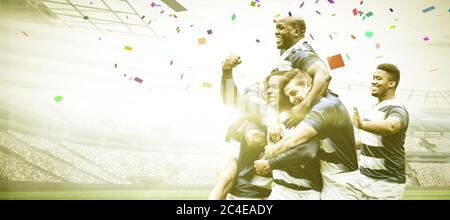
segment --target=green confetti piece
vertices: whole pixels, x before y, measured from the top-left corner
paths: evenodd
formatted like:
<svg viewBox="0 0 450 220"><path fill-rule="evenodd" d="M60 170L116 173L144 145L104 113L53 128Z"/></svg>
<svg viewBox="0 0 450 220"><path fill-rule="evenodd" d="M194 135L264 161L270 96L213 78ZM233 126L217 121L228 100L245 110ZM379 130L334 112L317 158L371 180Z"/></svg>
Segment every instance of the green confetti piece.
<svg viewBox="0 0 450 220"><path fill-rule="evenodd" d="M366 37L371 38L372 37L374 33L369 31L368 30L365 34Z"/></svg>
<svg viewBox="0 0 450 220"><path fill-rule="evenodd" d="M256 2L254 1L253 1L249 4L254 7L256 6Z"/></svg>
<svg viewBox="0 0 450 220"><path fill-rule="evenodd" d="M366 14L367 17L372 17L370 16L374 15L371 11L367 13Z"/></svg>
<svg viewBox="0 0 450 220"><path fill-rule="evenodd" d="M57 96L53 99L57 102L59 102L64 98L61 96Z"/></svg>
<svg viewBox="0 0 450 220"><path fill-rule="evenodd" d="M235 16L234 12L231 18L233 21L236 19L236 14Z"/></svg>
<svg viewBox="0 0 450 220"><path fill-rule="evenodd" d="M316 13L320 15L322 14L320 12L316 10Z"/></svg>
<svg viewBox="0 0 450 220"><path fill-rule="evenodd" d="M390 28L391 29L395 29L397 27L395 25L391 25Z"/></svg>
<svg viewBox="0 0 450 220"><path fill-rule="evenodd" d="M349 61L350 59L350 57L347 53L346 56Z"/></svg>

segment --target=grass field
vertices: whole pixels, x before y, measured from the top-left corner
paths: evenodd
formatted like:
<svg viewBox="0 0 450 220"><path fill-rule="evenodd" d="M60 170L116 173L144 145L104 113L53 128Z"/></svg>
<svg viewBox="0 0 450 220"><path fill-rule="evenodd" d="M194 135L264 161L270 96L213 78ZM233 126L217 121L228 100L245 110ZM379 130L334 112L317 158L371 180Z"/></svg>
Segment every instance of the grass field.
<svg viewBox="0 0 450 220"><path fill-rule="evenodd" d="M0 192L0 200L77 200L201 200L206 199L209 192L208 190L189 190L185 191L169 190L158 190L152 191L147 191L31 191L9 192ZM403 199L408 200L450 200L450 190L414 189L416 190L407 190L404 195Z"/></svg>

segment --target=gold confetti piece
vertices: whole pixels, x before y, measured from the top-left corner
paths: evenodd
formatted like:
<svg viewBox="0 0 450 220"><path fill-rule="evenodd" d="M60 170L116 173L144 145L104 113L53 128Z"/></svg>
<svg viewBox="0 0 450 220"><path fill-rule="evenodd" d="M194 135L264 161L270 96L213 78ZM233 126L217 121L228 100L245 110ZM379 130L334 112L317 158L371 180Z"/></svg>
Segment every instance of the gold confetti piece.
<svg viewBox="0 0 450 220"><path fill-rule="evenodd" d="M202 86L206 88L211 88L212 87L211 83L205 82L204 81Z"/></svg>
<svg viewBox="0 0 450 220"><path fill-rule="evenodd" d="M198 40L198 44L201 45L206 44L206 40L203 36L203 38L199 38Z"/></svg>

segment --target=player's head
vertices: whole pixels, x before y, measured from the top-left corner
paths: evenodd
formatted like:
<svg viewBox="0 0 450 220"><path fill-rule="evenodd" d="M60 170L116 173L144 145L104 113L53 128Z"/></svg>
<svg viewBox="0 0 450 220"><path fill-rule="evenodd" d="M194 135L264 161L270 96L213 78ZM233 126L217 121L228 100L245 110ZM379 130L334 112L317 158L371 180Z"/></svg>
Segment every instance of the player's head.
<svg viewBox="0 0 450 220"><path fill-rule="evenodd" d="M292 71L282 71L274 70L276 71L272 71L271 75L266 79L267 83L266 87L268 104L272 105L276 105L271 107L278 107L280 110L280 112L290 109L292 106L289 101L289 98L284 94L283 89L296 72Z"/></svg>
<svg viewBox="0 0 450 220"><path fill-rule="evenodd" d="M295 105L296 105L302 102L310 91L312 87L312 78L306 73L302 71L298 70L297 69L297 74L288 82L284 89L285 94L289 97L290 102Z"/></svg>
<svg viewBox="0 0 450 220"><path fill-rule="evenodd" d="M276 24L276 31L275 31L277 47L279 49L288 49L295 44L304 37L306 31L306 27L304 19L299 15L294 15L290 13L278 20Z"/></svg>
<svg viewBox="0 0 450 220"><path fill-rule="evenodd" d="M400 80L400 73L399 69L395 65L387 63L383 63L383 64L378 65L377 69L373 75L373 77L371 85L371 92L372 96L379 98L385 97L388 92L395 92Z"/></svg>

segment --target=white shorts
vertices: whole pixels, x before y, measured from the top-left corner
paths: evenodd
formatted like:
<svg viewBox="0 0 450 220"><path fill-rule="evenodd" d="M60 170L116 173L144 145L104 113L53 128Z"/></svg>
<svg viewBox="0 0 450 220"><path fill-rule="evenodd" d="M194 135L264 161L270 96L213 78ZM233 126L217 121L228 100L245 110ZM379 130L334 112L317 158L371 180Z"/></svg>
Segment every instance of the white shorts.
<svg viewBox="0 0 450 220"><path fill-rule="evenodd" d="M271 194L269 195L268 200L320 200L321 196L321 192L312 189L310 190L296 190L274 183Z"/></svg>
<svg viewBox="0 0 450 220"><path fill-rule="evenodd" d="M394 183L383 180L379 180L372 178L360 173L358 182L358 186L361 190L363 194L361 199L370 200L398 200L402 199L406 184Z"/></svg>
<svg viewBox="0 0 450 220"><path fill-rule="evenodd" d="M361 198L362 194L361 190L356 186L358 181L359 175L359 170L355 170L357 171L339 173L335 174L322 175L323 179L323 187L321 197L322 200L357 200Z"/></svg>
<svg viewBox="0 0 450 220"><path fill-rule="evenodd" d="M236 196L232 194L228 193L226 197L226 200L265 200L268 198L249 198Z"/></svg>

